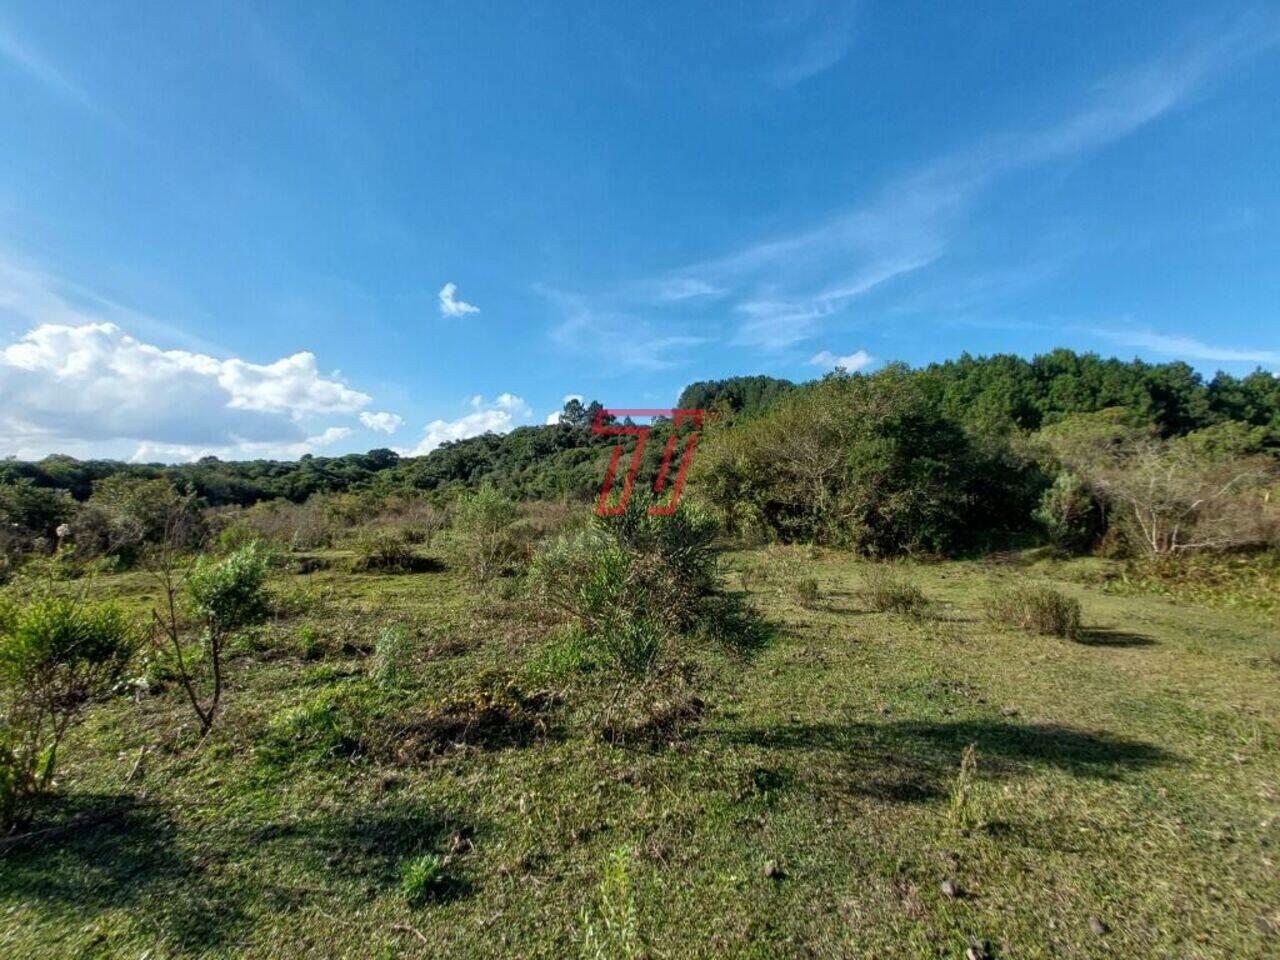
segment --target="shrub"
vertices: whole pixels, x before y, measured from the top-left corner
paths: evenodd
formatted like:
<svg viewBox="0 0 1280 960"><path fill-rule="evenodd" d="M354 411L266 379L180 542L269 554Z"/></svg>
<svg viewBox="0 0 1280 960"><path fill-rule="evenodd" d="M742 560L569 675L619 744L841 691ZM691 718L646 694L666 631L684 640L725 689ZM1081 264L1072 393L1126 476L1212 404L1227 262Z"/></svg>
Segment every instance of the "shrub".
<svg viewBox="0 0 1280 960"><path fill-rule="evenodd" d="M365 532L353 544L352 570L359 572L375 572L398 573L407 572L413 568L415 561L415 554L405 541L390 531L381 529Z"/></svg>
<svg viewBox="0 0 1280 960"><path fill-rule="evenodd" d="M1087 550L1099 541L1106 528L1106 512L1090 485L1076 474L1065 472L1058 475L1051 486L1043 493L1035 516L1053 543L1067 550L1076 551Z"/></svg>
<svg viewBox="0 0 1280 960"><path fill-rule="evenodd" d="M202 737L208 735L219 707L224 683L223 658L226 642L243 628L264 621L270 613L270 599L265 584L269 569L269 556L260 543L254 543L217 562L201 555L185 575L185 598L180 598L172 566L163 565L157 573L165 595L164 609L153 612L157 644L165 642L174 655L175 669L199 721ZM188 619L199 630L200 654L210 675L211 693L203 700L196 690L198 678L186 655L184 643Z"/></svg>
<svg viewBox="0 0 1280 960"><path fill-rule="evenodd" d="M876 565L865 570L862 576L864 586L861 594L872 609L879 612L891 612L905 614L921 614L929 603L919 586L905 576L896 572L888 565Z"/></svg>
<svg viewBox="0 0 1280 960"><path fill-rule="evenodd" d="M88 703L107 694L121 680L136 644L136 631L116 605L89 605L63 596L38 599L22 607L9 602L0 607L0 827L6 828L27 818L31 803L51 785L60 741Z"/></svg>
<svg viewBox="0 0 1280 960"><path fill-rule="evenodd" d="M527 554L527 537L518 524L519 512L516 504L502 495L491 485L486 484L473 493L461 496L456 506L449 541L449 554L476 581L486 582L508 571L516 560Z"/></svg>
<svg viewBox="0 0 1280 960"><path fill-rule="evenodd" d="M675 636L692 630L711 613L717 588L713 539L717 528L708 516L683 508L672 516L649 516L642 497L634 497L626 512L617 516L598 518L588 530L561 537L541 550L530 569L529 580L535 597L547 606L571 617L583 635L595 645L603 660L624 675L637 676L650 672Z"/></svg>
<svg viewBox="0 0 1280 960"><path fill-rule="evenodd" d="M1047 586L1012 586L995 589L985 601L985 614L991 622L1017 627L1031 633L1058 636L1074 640L1080 634L1081 608L1079 602Z"/></svg>

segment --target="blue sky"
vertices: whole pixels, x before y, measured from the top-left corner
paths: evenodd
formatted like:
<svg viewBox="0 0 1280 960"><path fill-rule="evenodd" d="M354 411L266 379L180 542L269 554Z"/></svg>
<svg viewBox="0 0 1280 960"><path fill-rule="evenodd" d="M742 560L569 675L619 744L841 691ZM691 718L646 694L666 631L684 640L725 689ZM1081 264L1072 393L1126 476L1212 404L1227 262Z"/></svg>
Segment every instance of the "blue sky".
<svg viewBox="0 0 1280 960"><path fill-rule="evenodd" d="M544 420L571 393L618 406L667 406L689 381L751 372L807 380L842 359L853 368L1000 351L1030 354L1061 346L1153 360L1184 359L1206 373L1280 367L1280 8L1274 4L1136 3L378 3L0 3L0 455L62 452L169 460L428 448L444 439Z"/></svg>

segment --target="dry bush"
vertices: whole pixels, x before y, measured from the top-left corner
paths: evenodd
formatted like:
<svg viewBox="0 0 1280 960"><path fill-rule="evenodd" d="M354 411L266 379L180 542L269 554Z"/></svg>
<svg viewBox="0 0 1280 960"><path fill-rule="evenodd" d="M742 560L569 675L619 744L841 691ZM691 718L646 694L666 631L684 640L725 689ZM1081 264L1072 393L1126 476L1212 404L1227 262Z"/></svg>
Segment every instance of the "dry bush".
<svg viewBox="0 0 1280 960"><path fill-rule="evenodd" d="M1081 607L1078 601L1046 586L1008 586L994 589L984 601L984 610L988 620L995 623L1017 627L1030 633L1058 636L1075 640L1081 631Z"/></svg>
<svg viewBox="0 0 1280 960"><path fill-rule="evenodd" d="M870 607L877 612L889 612L914 615L922 613L928 607L928 600L920 587L907 577L887 565L876 565L865 570L862 575L863 585L861 595Z"/></svg>

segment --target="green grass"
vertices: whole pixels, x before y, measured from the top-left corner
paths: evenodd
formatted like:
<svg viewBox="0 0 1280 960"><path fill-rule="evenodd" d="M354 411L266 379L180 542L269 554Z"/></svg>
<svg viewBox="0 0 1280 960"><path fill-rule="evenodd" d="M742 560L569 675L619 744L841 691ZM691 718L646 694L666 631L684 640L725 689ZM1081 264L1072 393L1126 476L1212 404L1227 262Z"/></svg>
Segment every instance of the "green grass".
<svg viewBox="0 0 1280 960"><path fill-rule="evenodd" d="M872 612L862 596L864 564L832 550L802 559L817 597L780 589L768 571L797 553L762 549L726 557L773 626L772 642L747 655L700 647L688 674L704 705L697 721L664 737L611 746L598 735L599 671L583 670L563 635L493 589L482 595L449 568L400 575L350 574L337 562L306 576L279 575L293 611L237 646L223 718L203 746L177 689L97 707L65 743L58 794L35 826L53 831L0 845L0 957L819 956L960 957L975 938L1000 957L1274 957L1280 943L1280 638L1272 621L1249 611L1199 607L1083 586L1068 565L953 563L910 566L910 575L932 602L924 617ZM1004 582L1050 584L1083 604L1083 629L1077 642L989 626L982 599ZM142 610L153 590L139 573L102 578L93 589ZM406 665L393 684L378 682L380 632L394 626Z"/></svg>

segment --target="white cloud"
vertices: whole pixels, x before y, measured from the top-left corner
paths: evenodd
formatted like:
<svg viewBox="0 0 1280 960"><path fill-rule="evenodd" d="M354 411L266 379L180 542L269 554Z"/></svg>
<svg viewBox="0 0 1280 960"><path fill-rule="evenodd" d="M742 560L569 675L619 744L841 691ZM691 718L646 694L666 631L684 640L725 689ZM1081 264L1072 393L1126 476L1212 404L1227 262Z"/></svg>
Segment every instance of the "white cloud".
<svg viewBox="0 0 1280 960"><path fill-rule="evenodd" d="M424 437L415 447L402 453L407 456L420 456L428 453L444 443L482 435L486 433L506 433L532 414L532 410L523 399L510 393L502 393L491 402L486 402L481 395L473 396L470 401L472 412L452 421L437 419L427 425Z"/></svg>
<svg viewBox="0 0 1280 960"><path fill-rule="evenodd" d="M325 429L321 434L292 443L258 442L241 443L233 446L213 447L201 447L190 445L147 442L141 443L128 461L134 463L194 461L210 455L222 459L271 459L294 460L345 439L352 434L351 428L334 426Z"/></svg>
<svg viewBox="0 0 1280 960"><path fill-rule="evenodd" d="M394 433L404 422L403 418L396 414L388 412L380 412L374 413L362 412L359 417L361 423L368 429L389 434Z"/></svg>
<svg viewBox="0 0 1280 960"><path fill-rule="evenodd" d="M602 372L618 369L660 370L678 365L682 360L668 356L669 351L680 351L705 342L705 338L684 333L667 332L633 313L618 312L595 304L590 297L538 285L535 290L547 297L561 313L561 319L551 330L551 340L566 351L586 356L598 361Z"/></svg>
<svg viewBox="0 0 1280 960"><path fill-rule="evenodd" d="M439 292L439 302L442 315L452 317L459 317L480 312L479 308L471 304L456 298L457 286L452 282L447 282Z"/></svg>
<svg viewBox="0 0 1280 960"><path fill-rule="evenodd" d="M545 420L545 425L554 425L559 424L564 405L568 403L572 400L576 400L580 403L584 401L584 396L580 394L567 394L562 398L561 407L547 416Z"/></svg>
<svg viewBox="0 0 1280 960"><path fill-rule="evenodd" d="M826 349L816 354L809 360L809 364L829 369L842 368L849 372L857 372L875 362L875 358L864 350L860 349L850 354L839 356Z"/></svg>
<svg viewBox="0 0 1280 960"><path fill-rule="evenodd" d="M264 365L182 350L168 350L137 340L110 322L73 325L47 323L36 326L0 352L0 449L9 452L118 449L120 444L150 444L153 449L240 451L251 455L261 450L303 450L341 438L334 427L316 437L306 432L307 421L319 415L354 414L370 402L370 397L318 372L314 355L304 351Z"/></svg>

